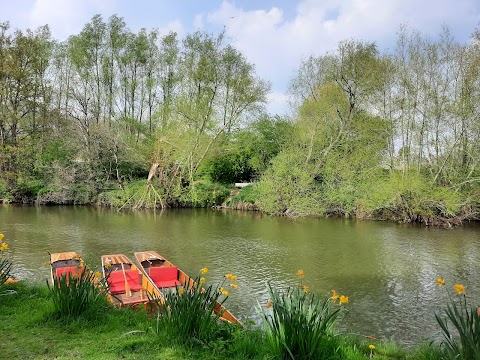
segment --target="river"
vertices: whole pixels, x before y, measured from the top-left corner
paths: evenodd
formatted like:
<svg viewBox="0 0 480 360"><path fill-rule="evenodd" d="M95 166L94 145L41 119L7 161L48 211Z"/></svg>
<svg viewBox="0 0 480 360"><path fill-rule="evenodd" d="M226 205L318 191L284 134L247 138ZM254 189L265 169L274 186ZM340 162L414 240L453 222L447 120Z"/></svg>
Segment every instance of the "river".
<svg viewBox="0 0 480 360"><path fill-rule="evenodd" d="M466 288L467 295L480 306L480 225L468 224L461 228L448 230L390 223L351 220L271 217L255 212L223 211L192 209L126 212L90 207L33 207L9 205L0 205L0 231L10 246L9 255L14 264L14 275L29 282L43 282L49 277L48 252L77 251L92 267L99 267L101 254L123 253L132 259L135 251L153 249L194 277L204 267L208 267L207 283L216 284L228 272L238 276L239 289L232 291L226 305L242 321L250 320L259 321L257 306L268 301L267 281L280 288L300 284L295 273L301 268L305 273L304 282L313 292L325 294L332 289L349 297L348 311L339 324L341 330L385 340L392 340L406 346L417 345L438 337L439 329L433 314L442 308L454 283L462 283ZM434 280L438 276L445 278L448 285L440 289Z"/></svg>

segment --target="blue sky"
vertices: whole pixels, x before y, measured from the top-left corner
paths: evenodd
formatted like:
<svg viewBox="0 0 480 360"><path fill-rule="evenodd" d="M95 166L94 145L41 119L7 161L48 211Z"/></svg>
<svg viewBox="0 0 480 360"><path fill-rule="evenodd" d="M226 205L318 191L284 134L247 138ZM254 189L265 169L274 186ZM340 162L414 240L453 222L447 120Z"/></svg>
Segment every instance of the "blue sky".
<svg viewBox="0 0 480 360"><path fill-rule="evenodd" d="M257 75L273 84L269 97L268 110L272 113L287 114L286 91L289 83L303 58L335 50L339 41L349 38L376 42L382 51L395 48L395 37L400 25L405 24L429 36L436 36L441 30L442 25L447 25L458 42L467 43L474 30L480 27L480 0L474 0L252 0L74 0L0 0L0 22L9 21L13 28L26 29L49 24L55 39L64 40L70 35L79 33L84 25L96 14L101 14L106 21L113 13L121 16L132 31L157 28L166 33L171 30L176 31L181 36L198 29L216 33L225 28L231 43L244 53L248 60L256 66Z"/></svg>

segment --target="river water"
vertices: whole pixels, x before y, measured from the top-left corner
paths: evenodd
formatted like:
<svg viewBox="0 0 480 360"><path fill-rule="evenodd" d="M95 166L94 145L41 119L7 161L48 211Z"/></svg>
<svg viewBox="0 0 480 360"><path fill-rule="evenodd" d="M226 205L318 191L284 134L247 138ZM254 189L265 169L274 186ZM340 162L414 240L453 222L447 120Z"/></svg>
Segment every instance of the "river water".
<svg viewBox="0 0 480 360"><path fill-rule="evenodd" d="M439 338L439 329L433 314L442 308L454 283L462 283L466 288L467 296L480 306L480 225L468 224L458 229L448 230L380 222L331 219L294 219L267 216L254 212L222 211L195 209L126 212L88 207L26 207L0 204L0 231L10 246L9 257L13 260L15 277L34 282L43 282L49 277L48 252L77 251L92 267L99 267L101 254L123 253L132 259L134 251L155 250L192 276L196 276L202 267L208 267L207 284L217 284L227 272L238 276L239 290L233 290L225 305L242 321L251 320L259 322L257 307L268 300L267 281L280 288L298 284L297 270L302 269L305 273L304 283L314 292L324 294L333 289L349 297L348 311L339 323L340 330L386 340L393 340L408 347ZM440 289L434 280L438 275L445 278L448 285Z"/></svg>

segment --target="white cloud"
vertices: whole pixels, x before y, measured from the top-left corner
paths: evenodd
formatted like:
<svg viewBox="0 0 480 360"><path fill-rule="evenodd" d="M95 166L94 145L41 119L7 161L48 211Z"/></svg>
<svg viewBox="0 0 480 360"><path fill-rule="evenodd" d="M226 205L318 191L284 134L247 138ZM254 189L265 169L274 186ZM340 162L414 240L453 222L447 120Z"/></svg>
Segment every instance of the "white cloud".
<svg viewBox="0 0 480 360"><path fill-rule="evenodd" d="M48 24L57 39L62 40L66 39L70 35L79 33L85 24L90 21L91 17L98 13L108 13L113 11L114 0L104 0L100 1L92 0L73 1L59 0L36 0L33 5L29 15L29 26L32 28Z"/></svg>
<svg viewBox="0 0 480 360"><path fill-rule="evenodd" d="M480 5L474 0L427 0L420 3L415 0L321 0L306 0L300 1L293 16L286 17L282 9L275 7L268 9L244 10L231 1L224 0L218 9L208 15L207 21L216 25L224 25L228 36L232 38L235 46L245 54L251 63L255 63L258 74L273 84L272 91L278 93L286 91L287 85L303 58L312 55L324 54L328 51L334 51L341 40L351 38L376 42L381 47L394 48L393 39L401 24L408 24L426 34L435 35L440 32L442 23L457 29L467 29L471 33L480 20ZM278 95L272 94L272 99L278 99Z"/></svg>
<svg viewBox="0 0 480 360"><path fill-rule="evenodd" d="M204 15L202 14L197 14L194 19L194 23L193 24L195 29L200 30L204 28Z"/></svg>
<svg viewBox="0 0 480 360"><path fill-rule="evenodd" d="M281 92L271 92L267 97L267 110L270 114L275 115L275 114L282 115L288 114L291 110L288 104L288 97L285 93Z"/></svg>
<svg viewBox="0 0 480 360"><path fill-rule="evenodd" d="M184 26L180 20L175 20L170 22L165 26L158 29L160 37L161 37L170 33L170 32L174 32L177 33L178 37L180 38L184 35L185 31L185 30Z"/></svg>

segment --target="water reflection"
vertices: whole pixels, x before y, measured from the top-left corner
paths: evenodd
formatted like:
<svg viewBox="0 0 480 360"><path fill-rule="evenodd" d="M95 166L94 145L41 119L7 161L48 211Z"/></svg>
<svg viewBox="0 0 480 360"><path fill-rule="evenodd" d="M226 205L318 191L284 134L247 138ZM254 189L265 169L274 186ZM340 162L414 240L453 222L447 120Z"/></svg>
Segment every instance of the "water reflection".
<svg viewBox="0 0 480 360"><path fill-rule="evenodd" d="M0 205L0 229L9 241L16 276L31 281L45 281L49 274L44 262L48 260L48 252L77 251L93 266L99 266L101 253L123 253L132 258L135 251L154 249L191 275L195 275L206 265L210 270L207 281L218 283L225 274L231 272L238 275L239 289L231 294L227 307L242 320L251 319L258 320L256 305L267 301L266 281L283 288L298 283L295 275L298 268L305 271L305 280L313 291L326 293L332 289L350 297L349 311L342 324L343 329L379 338L392 339L408 345L415 344L436 336L438 330L433 313L446 300L446 293L435 285L435 277L442 276L450 282L460 282L466 285L468 294L478 299L480 294L478 265L480 261L480 226L470 226L450 231L384 223L329 219L292 219L263 216L259 213L197 210L174 210L151 212L124 212L88 207L25 207Z"/></svg>

